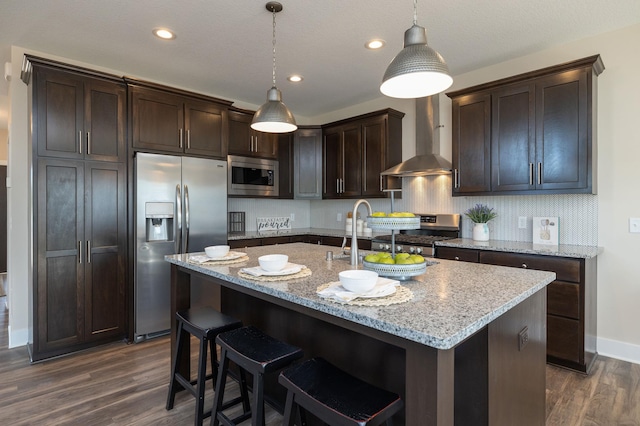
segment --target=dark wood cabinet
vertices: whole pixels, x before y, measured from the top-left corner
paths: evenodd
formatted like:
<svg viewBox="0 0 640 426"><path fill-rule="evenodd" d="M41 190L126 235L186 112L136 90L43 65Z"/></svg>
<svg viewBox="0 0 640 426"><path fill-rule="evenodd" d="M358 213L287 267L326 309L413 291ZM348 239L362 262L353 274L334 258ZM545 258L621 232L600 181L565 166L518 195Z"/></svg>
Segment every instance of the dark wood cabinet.
<svg viewBox="0 0 640 426"><path fill-rule="evenodd" d="M208 100L147 87L142 87L130 82L129 87L131 111L132 145L134 149L154 152L183 154L215 158L226 158L228 142L227 105Z"/></svg>
<svg viewBox="0 0 640 426"><path fill-rule="evenodd" d="M547 286L547 362L582 372L588 373L597 355L596 345L597 325L597 263L595 258L588 259L500 252L496 251L443 247L436 247L436 258L474 262L496 265L550 271L556 273L556 280Z"/></svg>
<svg viewBox="0 0 640 426"><path fill-rule="evenodd" d="M391 109L387 109L323 125L323 185L322 194L325 199L366 197L385 197L380 178L380 173L390 167L399 163L402 155L402 131L401 120L405 114Z"/></svg>
<svg viewBox="0 0 640 426"><path fill-rule="evenodd" d="M278 134L277 136L278 146L277 150L278 154L279 182L279 193L278 198L283 199L294 199L294 133Z"/></svg>
<svg viewBox="0 0 640 426"><path fill-rule="evenodd" d="M293 175L294 199L322 199L322 129L319 127L300 127L294 132L293 141L294 166Z"/></svg>
<svg viewBox="0 0 640 426"><path fill-rule="evenodd" d="M36 101L33 118L39 138L36 153L43 156L104 161L123 161L125 157L126 102L125 85L44 66L35 66L33 70L34 78L33 96Z"/></svg>
<svg viewBox="0 0 640 426"><path fill-rule="evenodd" d="M276 159L278 156L278 135L276 134L255 131L250 127L253 117L254 112L242 110L234 109L229 111L229 149L228 147L229 154L265 158L272 158Z"/></svg>
<svg viewBox="0 0 640 426"><path fill-rule="evenodd" d="M575 61L488 83L448 94L452 99L453 131L453 195L518 194L596 193L596 133L594 129L596 118L597 77L604 69L600 55Z"/></svg>
<svg viewBox="0 0 640 426"><path fill-rule="evenodd" d="M28 56L28 67L22 78L31 86L29 93L33 125L31 137L34 149L33 228L34 242L33 316L29 346L31 360L37 361L86 348L99 343L125 338L127 331L126 293L127 289L127 225L125 111L125 86L121 79Z"/></svg>
<svg viewBox="0 0 640 426"><path fill-rule="evenodd" d="M279 236L273 237L255 238L235 240L229 240L228 243L232 249L239 249L249 247L300 242L312 244L319 244L337 247L341 247L343 242L343 237L312 235L307 234L303 235ZM358 246L360 250L371 250L371 240L367 239L358 239ZM347 237L347 245L350 245L350 238Z"/></svg>

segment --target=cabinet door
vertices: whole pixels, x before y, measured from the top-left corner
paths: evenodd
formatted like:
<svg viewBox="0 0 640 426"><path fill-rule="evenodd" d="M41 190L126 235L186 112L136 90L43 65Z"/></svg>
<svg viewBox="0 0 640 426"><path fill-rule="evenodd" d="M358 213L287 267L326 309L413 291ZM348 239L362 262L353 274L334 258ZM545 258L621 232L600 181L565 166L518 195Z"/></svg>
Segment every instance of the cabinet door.
<svg viewBox="0 0 640 426"><path fill-rule="evenodd" d="M150 89L133 87L131 96L133 137L132 144L134 148L155 150L178 153L183 151L183 99L178 96Z"/></svg>
<svg viewBox="0 0 640 426"><path fill-rule="evenodd" d="M320 128L312 129L298 129L295 133L293 140L294 146L294 174L293 178L294 190L294 198L299 199L322 199L322 132Z"/></svg>
<svg viewBox="0 0 640 426"><path fill-rule="evenodd" d="M362 123L362 143L363 149L362 153L363 157L362 172L362 195L372 197L381 197L386 195L382 191L380 173L387 168L386 142L387 124L386 117L382 116ZM396 148L401 150L401 147Z"/></svg>
<svg viewBox="0 0 640 426"><path fill-rule="evenodd" d="M229 111L228 116L229 137L228 154L249 156L253 155L254 137L250 124L252 119L251 115L235 111Z"/></svg>
<svg viewBox="0 0 640 426"><path fill-rule="evenodd" d="M95 340L125 333L125 308L124 304L126 248L126 184L125 165L121 163L87 162L85 168L85 240L85 294L84 311L86 340Z"/></svg>
<svg viewBox="0 0 640 426"><path fill-rule="evenodd" d="M278 135L276 134L266 133L262 132L252 131L253 136L255 141L254 152L253 156L272 158L277 158L278 154Z"/></svg>
<svg viewBox="0 0 640 426"><path fill-rule="evenodd" d="M37 257L36 288L34 296L35 321L34 340L34 360L40 359L40 354L48 352L53 355L64 352L65 348L84 341L84 264L86 260L84 253L84 171L83 162L53 159L39 159L38 166L36 206L37 218L36 249Z"/></svg>
<svg viewBox="0 0 640 426"><path fill-rule="evenodd" d="M361 127L359 123L344 125L341 131L342 146L340 163L343 171L343 179L341 196L347 198L361 195L363 183L362 178L363 176Z"/></svg>
<svg viewBox="0 0 640 426"><path fill-rule="evenodd" d="M487 192L491 190L490 146L491 142L491 96L487 93L480 93L453 99L452 107L453 132L452 149L452 161L454 170L452 194L457 195L469 193Z"/></svg>
<svg viewBox="0 0 640 426"><path fill-rule="evenodd" d="M342 172L341 155L342 146L340 129L328 129L324 131L323 146L323 198L338 198L341 192L341 181L343 178Z"/></svg>
<svg viewBox="0 0 640 426"><path fill-rule="evenodd" d="M583 70L574 70L555 75L541 80L536 85L536 150L537 188L547 190L570 189L585 190L582 192L591 192L591 135L589 130L591 126L588 113L588 95L587 72Z"/></svg>
<svg viewBox="0 0 640 426"><path fill-rule="evenodd" d="M493 192L508 191L522 191L535 189L535 92L533 84L528 84L523 86L509 87L494 91L492 95L492 115L491 158L492 182L491 188Z"/></svg>
<svg viewBox="0 0 640 426"><path fill-rule="evenodd" d="M93 79L87 79L85 85L84 120L84 125L86 141L86 154L84 158L102 161L124 161L126 157L125 132L126 126L126 93L124 85Z"/></svg>
<svg viewBox="0 0 640 426"><path fill-rule="evenodd" d="M71 73L39 67L35 67L33 76L35 88L33 98L35 115L34 120L34 142L37 141L37 149L38 155L55 157L63 157L73 159L83 159L83 118L84 86L82 77Z"/></svg>
<svg viewBox="0 0 640 426"><path fill-rule="evenodd" d="M185 153L201 155L205 155L209 157L226 158L228 140L225 126L226 118L226 108L208 102L195 100L187 100L184 105L185 131L185 144L184 149Z"/></svg>
<svg viewBox="0 0 640 426"><path fill-rule="evenodd" d="M279 194L278 198L283 199L294 199L294 185L293 181L294 177L294 166L293 143L294 137L293 133L287 133L278 135L277 134L278 144L278 150L279 186Z"/></svg>

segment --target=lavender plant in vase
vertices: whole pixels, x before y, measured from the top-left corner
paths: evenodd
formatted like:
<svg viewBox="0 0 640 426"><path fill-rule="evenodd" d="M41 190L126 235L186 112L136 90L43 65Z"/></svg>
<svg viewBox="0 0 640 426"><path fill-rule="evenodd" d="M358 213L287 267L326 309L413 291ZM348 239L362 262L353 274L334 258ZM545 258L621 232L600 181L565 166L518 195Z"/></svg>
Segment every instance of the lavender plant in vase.
<svg viewBox="0 0 640 426"><path fill-rule="evenodd" d="M496 217L497 213L491 208L482 204L476 204L475 206L467 210L464 214L474 223L473 230L473 240L478 241L489 241L489 233L488 222Z"/></svg>

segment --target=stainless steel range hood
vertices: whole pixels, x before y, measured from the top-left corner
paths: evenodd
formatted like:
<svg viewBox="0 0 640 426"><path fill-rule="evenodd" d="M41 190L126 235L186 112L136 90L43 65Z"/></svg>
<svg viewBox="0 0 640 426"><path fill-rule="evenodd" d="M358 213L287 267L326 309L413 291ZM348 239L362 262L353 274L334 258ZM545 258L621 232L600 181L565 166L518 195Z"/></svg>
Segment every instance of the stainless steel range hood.
<svg viewBox="0 0 640 426"><path fill-rule="evenodd" d="M439 130L441 126L439 122L439 94L416 99L416 156L382 172L381 175L386 176L421 176L443 174L450 174L452 170L451 163L440 155L440 145Z"/></svg>

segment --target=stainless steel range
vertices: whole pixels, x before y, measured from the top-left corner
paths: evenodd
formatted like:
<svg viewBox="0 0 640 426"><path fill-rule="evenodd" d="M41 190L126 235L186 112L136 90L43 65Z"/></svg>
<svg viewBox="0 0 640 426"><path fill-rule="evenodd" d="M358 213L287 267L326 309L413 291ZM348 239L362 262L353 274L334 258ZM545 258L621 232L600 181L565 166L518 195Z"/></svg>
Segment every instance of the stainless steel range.
<svg viewBox="0 0 640 426"><path fill-rule="evenodd" d="M421 217L420 229L412 230L404 230L395 235L395 252L399 253L403 252L419 254L429 257L433 257L435 251L434 246L435 242L448 239L459 238L461 231L461 216L458 214L421 214L415 213ZM392 234L376 236L372 241L372 250L390 252L392 249Z"/></svg>

